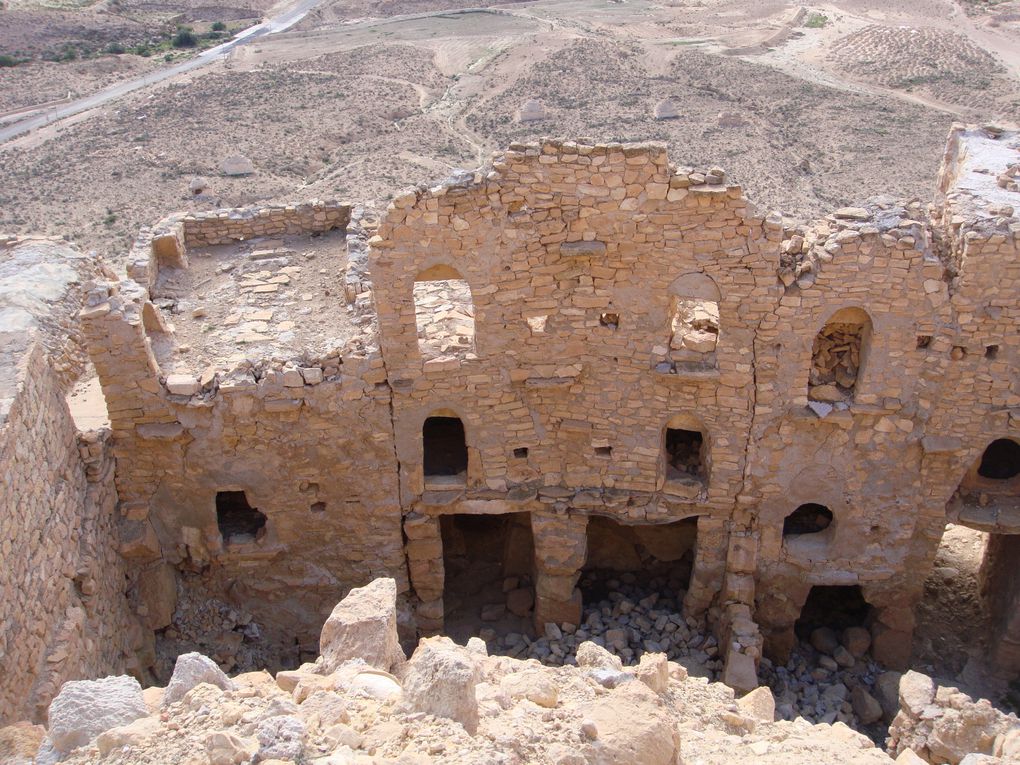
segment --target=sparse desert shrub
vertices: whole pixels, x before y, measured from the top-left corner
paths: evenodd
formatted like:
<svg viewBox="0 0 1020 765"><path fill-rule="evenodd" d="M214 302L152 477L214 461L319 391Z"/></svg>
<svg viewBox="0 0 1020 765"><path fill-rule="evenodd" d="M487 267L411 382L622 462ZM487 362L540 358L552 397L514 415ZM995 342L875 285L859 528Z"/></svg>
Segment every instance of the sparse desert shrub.
<svg viewBox="0 0 1020 765"><path fill-rule="evenodd" d="M214 21L211 26L211 30L217 32L221 32L226 31L227 27L225 23L221 21Z"/></svg>
<svg viewBox="0 0 1020 765"><path fill-rule="evenodd" d="M198 43L197 37L191 29L186 27L180 27L170 42L176 48L188 48L195 47Z"/></svg>
<svg viewBox="0 0 1020 765"><path fill-rule="evenodd" d="M13 67L25 62L28 59L20 59L10 55L2 54L0 57L0 67Z"/></svg>
<svg viewBox="0 0 1020 765"><path fill-rule="evenodd" d="M805 27L813 29L823 28L828 22L828 17L824 14L814 12L810 12L804 23Z"/></svg>
<svg viewBox="0 0 1020 765"><path fill-rule="evenodd" d="M120 55L126 53L126 49L125 46L118 42L111 42L104 48L104 52L108 54L115 55Z"/></svg>

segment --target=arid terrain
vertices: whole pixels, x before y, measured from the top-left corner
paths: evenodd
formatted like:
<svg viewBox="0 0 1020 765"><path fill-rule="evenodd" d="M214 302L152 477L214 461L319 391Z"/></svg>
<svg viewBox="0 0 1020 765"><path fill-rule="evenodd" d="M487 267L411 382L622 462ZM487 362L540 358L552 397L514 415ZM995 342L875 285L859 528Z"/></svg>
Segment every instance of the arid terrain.
<svg viewBox="0 0 1020 765"><path fill-rule="evenodd" d="M601 139L664 141L678 161L721 166L763 207L799 218L858 201L864 189L897 197L928 197L947 128L953 120L1014 122L1020 118L1020 4L919 0L895 5L854 1L809 8L783 3L568 0L510 3L480 9L455 0L342 4L319 2L291 30L257 39L204 66L0 144L0 230L65 235L115 260L126 251L138 229L174 209L200 209L274 199L341 198L376 206L403 186L441 179L454 169L475 167L507 142L549 135L597 136ZM27 62L0 68L0 129L109 85L187 58L190 49L48 60L68 45L99 53L111 44L157 43L183 24L200 33L215 21L241 27L280 9L249 1L217 5L115 2L55 7L18 0L0 13L0 53ZM230 178L220 173L221 160L238 153L252 160L254 174ZM528 100L538 101L541 119L520 122L518 110ZM196 196L188 188L195 176L208 179L207 192ZM676 117L657 120L653 111L667 101Z"/></svg>

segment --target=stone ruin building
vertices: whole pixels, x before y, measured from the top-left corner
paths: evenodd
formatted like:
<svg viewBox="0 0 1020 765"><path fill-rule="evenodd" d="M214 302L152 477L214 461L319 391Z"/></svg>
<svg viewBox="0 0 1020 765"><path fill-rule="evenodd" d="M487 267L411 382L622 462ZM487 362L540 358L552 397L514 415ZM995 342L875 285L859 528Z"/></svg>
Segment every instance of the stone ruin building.
<svg viewBox="0 0 1020 765"><path fill-rule="evenodd" d="M77 434L62 402L62 380L39 337L10 350L0 457L5 479L4 592L9 605L2 637L9 672L0 691L0 718L30 716L68 676L126 669L143 676L155 662L153 635L170 627L176 607L213 597L249 613L263 640L313 653L321 623L346 591L383 575L394 578L406 601L402 627L408 637L442 631L467 579L538 626L580 622L586 570L664 571L689 616L706 621L719 641L726 682L752 688L758 659L790 653L798 620L830 608L854 611L871 633L874 658L893 668L909 662L915 611L947 521L991 533L981 579L994 621L990 658L1008 675L1020 672L1020 299L1020 134L956 126L950 135L932 208L880 199L791 230L777 215L761 215L718 168L703 173L671 165L662 146L553 141L511 146L487 168L397 195L381 218L336 202L171 216L139 239L121 279L94 271L79 278L83 342L99 375L111 429ZM222 641L241 641L241 626L228 625Z"/></svg>

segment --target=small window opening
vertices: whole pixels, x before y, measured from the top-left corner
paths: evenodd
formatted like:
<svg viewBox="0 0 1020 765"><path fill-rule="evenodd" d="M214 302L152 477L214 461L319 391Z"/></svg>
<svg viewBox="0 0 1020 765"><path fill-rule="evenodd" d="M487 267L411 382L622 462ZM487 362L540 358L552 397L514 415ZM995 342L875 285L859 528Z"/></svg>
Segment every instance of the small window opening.
<svg viewBox="0 0 1020 765"><path fill-rule="evenodd" d="M1010 439L997 439L988 446L982 456L978 472L981 477L999 480L1008 480L1020 474L1020 444Z"/></svg>
<svg viewBox="0 0 1020 765"><path fill-rule="evenodd" d="M311 505L310 510L314 513L324 513L326 509L326 503L321 501L317 501Z"/></svg>
<svg viewBox="0 0 1020 765"><path fill-rule="evenodd" d="M217 524L224 543L231 544L253 542L264 533L267 517L257 509L250 506L244 491L223 491L216 494Z"/></svg>
<svg viewBox="0 0 1020 765"><path fill-rule="evenodd" d="M829 527L833 520L833 513L824 505L813 503L806 503L798 507L784 519L783 532L784 537L797 535L817 533Z"/></svg>
<svg viewBox="0 0 1020 765"><path fill-rule="evenodd" d="M930 347L932 340L932 336L928 335L918 335L916 341L916 349L926 349Z"/></svg>
<svg viewBox="0 0 1020 765"><path fill-rule="evenodd" d="M674 297L672 302L670 348L682 360L695 360L716 351L720 329L718 302L706 300Z"/></svg>
<svg viewBox="0 0 1020 765"><path fill-rule="evenodd" d="M528 457L529 451L527 447L519 447L513 449L513 457L520 459L524 459Z"/></svg>
<svg viewBox="0 0 1020 765"><path fill-rule="evenodd" d="M600 325L607 328L614 330L618 329L619 325L619 313L602 313L600 316Z"/></svg>
<svg viewBox="0 0 1020 765"><path fill-rule="evenodd" d="M999 349L999 345L992 345L986 346L985 351L985 358L992 360L996 359L998 355Z"/></svg>
<svg viewBox="0 0 1020 765"><path fill-rule="evenodd" d="M690 430L667 428L666 433L667 479L673 480L686 476L698 478L703 478L704 474L703 436L700 432Z"/></svg>
<svg viewBox="0 0 1020 765"><path fill-rule="evenodd" d="M612 447L608 446L597 446L593 449L596 456L606 458L611 457L612 453Z"/></svg>
<svg viewBox="0 0 1020 765"><path fill-rule="evenodd" d="M425 358L436 358L442 356L462 357L475 351L475 312L470 285L451 267L439 266L420 274L414 284L413 293L419 350Z"/></svg>
<svg viewBox="0 0 1020 765"><path fill-rule="evenodd" d="M808 396L810 400L835 403L852 399L864 360L867 341L870 335L870 320L861 309L843 309L835 314L816 335L812 349L812 363L809 375Z"/></svg>
<svg viewBox="0 0 1020 765"><path fill-rule="evenodd" d="M464 427L460 419L455 417L430 417L425 420L423 427L423 466L425 476L455 476L467 472L468 458Z"/></svg>

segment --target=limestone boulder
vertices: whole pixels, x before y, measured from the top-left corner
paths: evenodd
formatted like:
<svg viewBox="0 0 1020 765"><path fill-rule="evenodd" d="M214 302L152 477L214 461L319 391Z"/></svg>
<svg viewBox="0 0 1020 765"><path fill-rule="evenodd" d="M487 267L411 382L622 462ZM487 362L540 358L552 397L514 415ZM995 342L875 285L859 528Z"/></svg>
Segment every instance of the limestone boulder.
<svg viewBox="0 0 1020 765"><path fill-rule="evenodd" d="M103 758L115 749L140 746L160 732L161 726L158 716L150 716L138 719L124 726L115 727L100 734L96 739L96 745Z"/></svg>
<svg viewBox="0 0 1020 765"><path fill-rule="evenodd" d="M596 669L609 669L621 671L623 666L621 659L596 643L589 641L585 641L576 649L576 661L578 666Z"/></svg>
<svg viewBox="0 0 1020 765"><path fill-rule="evenodd" d="M204 742L210 765L241 765L250 761L259 750L259 743L252 739L243 738L229 731L218 731L207 735Z"/></svg>
<svg viewBox="0 0 1020 765"><path fill-rule="evenodd" d="M634 671L637 678L657 694L663 693L667 690L669 682L669 668L666 655L661 653L647 653L642 655L637 666Z"/></svg>
<svg viewBox="0 0 1020 765"><path fill-rule="evenodd" d="M177 657L174 670L163 696L161 704L164 708L183 699L187 693L201 683L206 683L223 690L235 690L235 685L217 665L210 659L197 652L190 652Z"/></svg>
<svg viewBox="0 0 1020 765"><path fill-rule="evenodd" d="M926 707L933 702L936 690L935 684L932 678L912 670L907 672L901 677L899 685L899 698L900 708L912 717L919 718Z"/></svg>
<svg viewBox="0 0 1020 765"><path fill-rule="evenodd" d="M776 706L774 695L769 688L762 686L751 691L736 701L739 711L748 717L758 722L774 722Z"/></svg>
<svg viewBox="0 0 1020 765"><path fill-rule="evenodd" d="M225 158L220 164L220 170L223 175L233 177L250 175L255 173L255 168L250 159L242 155L236 155Z"/></svg>
<svg viewBox="0 0 1020 765"><path fill-rule="evenodd" d="M291 761L299 761L303 758L307 734L306 724L298 716L282 715L268 718L260 722L256 733L259 745L258 756L260 761L275 759Z"/></svg>
<svg viewBox="0 0 1020 765"><path fill-rule="evenodd" d="M97 680L73 681L65 683L50 705L48 713L48 733L53 746L60 753L66 753L78 747L86 745L100 734L114 727L126 725L149 714L138 681L128 676L115 676Z"/></svg>
<svg viewBox="0 0 1020 765"><path fill-rule="evenodd" d="M862 724L868 725L882 719L883 715L883 710L880 702L863 687L858 685L851 690L850 699L855 714Z"/></svg>
<svg viewBox="0 0 1020 765"><path fill-rule="evenodd" d="M526 699L542 707L552 708L556 706L558 699L558 688L550 673L543 670L535 669L509 674L503 677L500 682L500 688L513 700Z"/></svg>
<svg viewBox="0 0 1020 765"><path fill-rule="evenodd" d="M675 726L664 711L657 695L642 683L632 682L619 687L585 714L589 729L586 734L593 739L592 744L595 754L591 762L595 765L673 765L678 762L680 751L680 740Z"/></svg>
<svg viewBox="0 0 1020 765"><path fill-rule="evenodd" d="M345 662L354 659L361 659L372 667L386 671L406 660L399 644L397 629L396 582L391 578L380 578L361 588L355 588L335 607L323 626L320 636L320 658L318 662L319 672L325 674L332 672Z"/></svg>
<svg viewBox="0 0 1020 765"><path fill-rule="evenodd" d="M422 640L407 664L403 680L403 707L409 711L420 712L450 719L460 723L471 735L478 729L479 713L475 689L480 679L480 671L472 654L457 645L447 637L439 636Z"/></svg>

